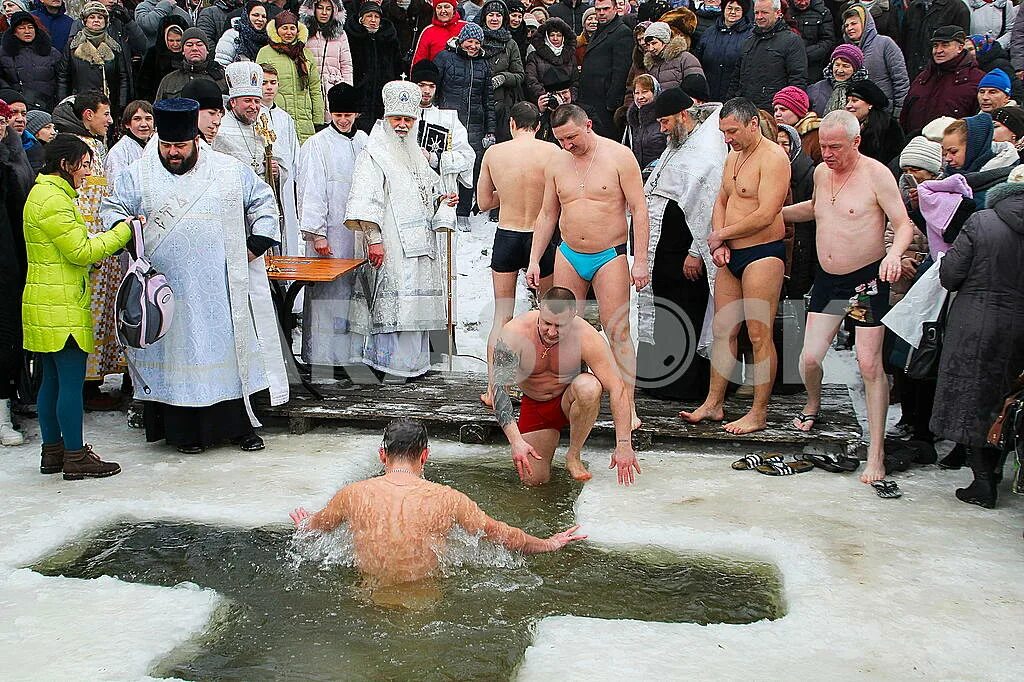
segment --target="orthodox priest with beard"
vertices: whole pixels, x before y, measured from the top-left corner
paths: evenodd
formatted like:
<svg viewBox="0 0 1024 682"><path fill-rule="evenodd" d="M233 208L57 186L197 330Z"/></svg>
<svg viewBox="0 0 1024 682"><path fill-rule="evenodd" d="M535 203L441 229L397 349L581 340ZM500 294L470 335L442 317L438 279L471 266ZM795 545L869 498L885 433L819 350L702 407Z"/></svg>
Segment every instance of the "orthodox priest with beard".
<svg viewBox="0 0 1024 682"><path fill-rule="evenodd" d="M168 334L152 346L126 351L135 379L135 397L143 401L147 441L165 440L183 453L193 454L229 439L248 452L265 447L253 428L259 425L249 403L251 395L269 387L271 404L280 404L288 400L288 387L279 335L262 254L280 240L277 206L271 189L250 168L199 143L198 102L181 98L156 102L154 106L157 142L147 146L141 158L122 173L112 195L103 202L100 215L106 226L145 215L144 252L156 270L165 274L175 294L175 309Z"/></svg>
<svg viewBox="0 0 1024 682"><path fill-rule="evenodd" d="M655 102L655 114L669 142L645 186L650 222L649 260L652 264L652 286L639 292L638 385L651 395L665 399L694 399L703 397L710 370L707 351L710 341L710 324L714 310L712 299L716 269L707 244L712 212L719 190L728 149L718 126L721 104L696 104L681 88L671 88L661 93Z"/></svg>
<svg viewBox="0 0 1024 682"><path fill-rule="evenodd" d="M415 138L421 98L420 88L408 81L392 81L383 87L384 119L374 125L366 145L356 160L346 211L346 226L363 234L356 248L365 249L370 266L358 275L351 308L351 329L365 337L360 360L385 374L385 380L398 381L423 374L431 368L429 332L446 329L445 287L446 250L433 222L439 199L449 206L457 205L458 193L444 192L438 175L431 169Z"/></svg>
<svg viewBox="0 0 1024 682"><path fill-rule="evenodd" d="M363 96L360 90L342 81L326 93L331 124L311 137L301 147L298 159L298 200L300 233L305 241L305 255L311 257L352 259L356 255L355 234L344 225L347 202L352 184L352 173L356 158L369 139L366 133L355 128ZM313 366L338 367L361 361L362 336L350 334L349 305L356 274L348 274L332 282L312 283L306 287L302 323L302 355L305 362Z"/></svg>

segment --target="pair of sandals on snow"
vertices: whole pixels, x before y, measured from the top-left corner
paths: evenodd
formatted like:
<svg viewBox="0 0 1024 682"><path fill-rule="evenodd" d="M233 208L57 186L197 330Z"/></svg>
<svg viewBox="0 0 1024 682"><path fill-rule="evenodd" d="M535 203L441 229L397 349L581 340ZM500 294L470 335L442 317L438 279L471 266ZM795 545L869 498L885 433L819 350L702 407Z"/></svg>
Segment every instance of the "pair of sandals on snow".
<svg viewBox="0 0 1024 682"><path fill-rule="evenodd" d="M797 456L793 461L787 463L781 454L765 455L751 454L733 462L732 468L736 470L755 470L765 475L774 476L786 476L809 471L817 467L833 473L846 473L854 471L859 467L860 461L851 457L828 454L806 454Z"/></svg>
<svg viewBox="0 0 1024 682"><path fill-rule="evenodd" d="M851 473L860 467L860 460L848 456L829 454L803 454L787 464L781 454L767 455L751 454L733 462L732 468L736 470L755 470L762 474L772 476L787 476L807 472L816 467L834 473ZM902 494L896 482L891 480L879 480L871 484L879 498L888 499L900 498Z"/></svg>

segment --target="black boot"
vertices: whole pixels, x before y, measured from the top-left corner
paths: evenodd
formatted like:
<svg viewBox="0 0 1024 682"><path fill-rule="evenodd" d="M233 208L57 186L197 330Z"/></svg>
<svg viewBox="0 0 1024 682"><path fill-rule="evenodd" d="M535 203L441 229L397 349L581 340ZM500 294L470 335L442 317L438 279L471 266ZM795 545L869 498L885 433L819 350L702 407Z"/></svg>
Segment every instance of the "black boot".
<svg viewBox="0 0 1024 682"><path fill-rule="evenodd" d="M974 474L974 480L970 486L956 490L956 497L965 503L978 505L988 509L994 509L997 498L997 484L995 470L1000 456L997 450L988 447L976 448L971 447L969 455L969 463Z"/></svg>
<svg viewBox="0 0 1024 682"><path fill-rule="evenodd" d="M961 468L966 464L967 458L967 451L966 447L960 444L956 444L954 448L944 457L938 461L938 466L943 469L957 470Z"/></svg>

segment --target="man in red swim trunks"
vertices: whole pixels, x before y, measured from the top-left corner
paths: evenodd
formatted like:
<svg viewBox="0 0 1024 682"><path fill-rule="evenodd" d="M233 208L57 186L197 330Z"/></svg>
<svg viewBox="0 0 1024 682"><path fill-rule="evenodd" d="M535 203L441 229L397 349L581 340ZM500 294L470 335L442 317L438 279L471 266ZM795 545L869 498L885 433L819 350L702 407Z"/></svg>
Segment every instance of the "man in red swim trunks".
<svg viewBox="0 0 1024 682"><path fill-rule="evenodd" d="M493 358L494 367L493 408L498 422L509 440L513 460L521 479L526 485L541 485L549 480L552 457L559 441L561 429L569 425L570 439L566 457L566 468L576 480L587 481L591 475L581 461L582 448L597 418L603 393L608 392L616 435L616 444L609 468L617 468L619 484L631 484L640 468L631 444L631 423L632 405L626 384L621 378L610 348L602 335L577 315L576 296L569 289L555 286L543 295L538 310L519 315L504 325L496 342ZM524 393L518 423L505 387L517 383ZM582 372L583 363L590 369Z"/></svg>

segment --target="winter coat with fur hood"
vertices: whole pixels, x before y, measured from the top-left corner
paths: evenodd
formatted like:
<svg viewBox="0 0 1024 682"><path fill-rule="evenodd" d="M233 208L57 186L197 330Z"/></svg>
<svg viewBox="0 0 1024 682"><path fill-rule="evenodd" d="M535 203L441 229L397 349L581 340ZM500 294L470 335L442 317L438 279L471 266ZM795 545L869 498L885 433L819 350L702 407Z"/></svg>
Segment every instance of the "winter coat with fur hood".
<svg viewBox="0 0 1024 682"><path fill-rule="evenodd" d="M57 73L62 57L61 53L52 46L49 34L37 27L35 39L28 44L16 38L13 31L6 31L0 40L0 85L17 90L25 97L29 109L52 110L56 103L56 83Z"/></svg>
<svg viewBox="0 0 1024 682"><path fill-rule="evenodd" d="M971 216L940 263L940 280L943 288L957 293L949 309L930 426L936 436L969 446L982 446L1003 398L1009 391L1013 381L1024 369L1024 183L1004 183L987 192L987 208Z"/></svg>
<svg viewBox="0 0 1024 682"><path fill-rule="evenodd" d="M562 19L552 16L538 31L532 39L533 51L527 56L525 64L525 98L534 104L546 91L544 84L545 76L554 69L567 76L572 84L571 88L574 100L578 94L579 71L576 56L577 40L576 35ZM545 28L561 31L565 42L560 55L555 55L553 51L545 42Z"/></svg>
<svg viewBox="0 0 1024 682"><path fill-rule="evenodd" d="M648 53L644 55L644 64L646 72L657 80L663 91L681 85L684 77L694 74L704 77L704 71L697 57L687 51L689 43L687 37L677 36L671 39L658 57Z"/></svg>
<svg viewBox="0 0 1024 682"><path fill-rule="evenodd" d="M330 120L329 114L326 110L327 94L331 87L342 82L353 85L352 55L348 37L344 30L347 15L339 0L331 0L334 6L334 13L330 22L323 27L318 24L314 13L316 0L303 0L299 13L300 18L309 31L310 37L306 45L320 74L322 95L325 103L325 122Z"/></svg>
<svg viewBox="0 0 1024 682"><path fill-rule="evenodd" d="M256 59L257 63L274 65L278 72L279 89L274 102L294 118L300 144L316 133L316 126L323 124L326 109L321 86L321 80L317 66L308 48L302 50L308 74L304 84L298 66L290 57L275 50L271 45L283 43L275 28L275 23L272 19L267 25L269 44L260 49ZM299 22L297 42L305 43L308 38L308 31L305 25Z"/></svg>

